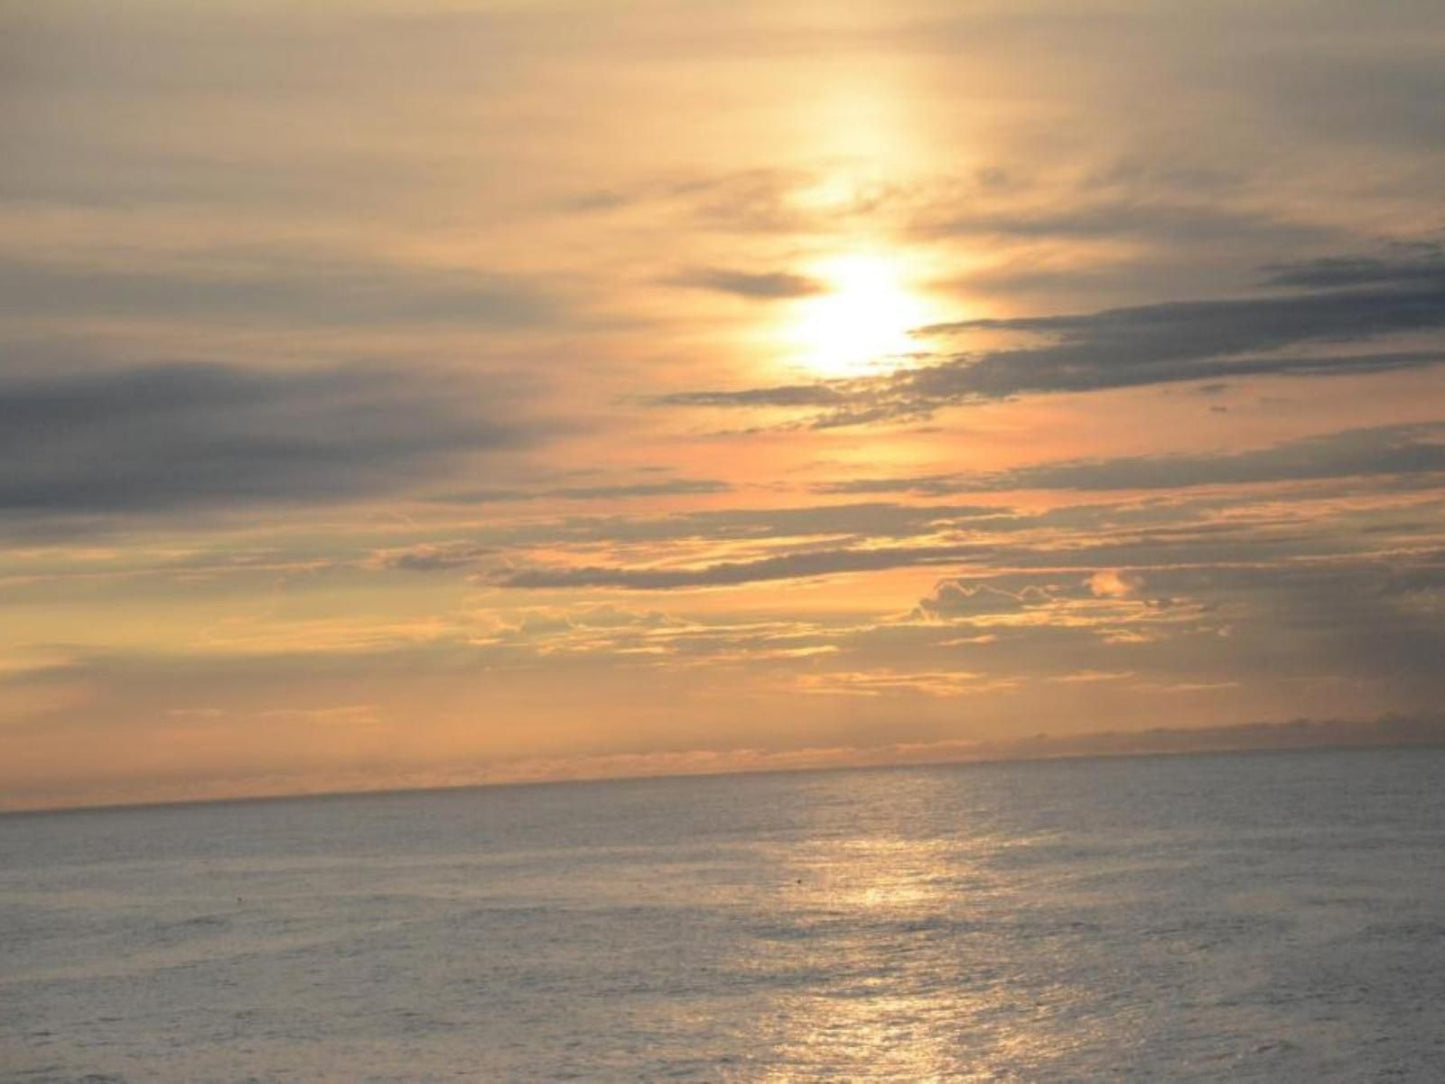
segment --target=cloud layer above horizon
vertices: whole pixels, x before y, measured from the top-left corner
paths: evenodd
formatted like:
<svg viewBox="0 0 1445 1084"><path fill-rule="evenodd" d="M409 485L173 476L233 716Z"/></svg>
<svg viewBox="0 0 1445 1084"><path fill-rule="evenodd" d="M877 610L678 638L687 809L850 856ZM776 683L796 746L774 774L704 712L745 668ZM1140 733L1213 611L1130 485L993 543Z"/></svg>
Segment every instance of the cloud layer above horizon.
<svg viewBox="0 0 1445 1084"><path fill-rule="evenodd" d="M0 195L0 807L767 763L857 763L1058 736L1291 719L1427 715L1445 691L1445 208L1445 13L1438 4L997 2L580 4L409 0L102 4L79 0L0 13L0 128L8 151Z"/></svg>

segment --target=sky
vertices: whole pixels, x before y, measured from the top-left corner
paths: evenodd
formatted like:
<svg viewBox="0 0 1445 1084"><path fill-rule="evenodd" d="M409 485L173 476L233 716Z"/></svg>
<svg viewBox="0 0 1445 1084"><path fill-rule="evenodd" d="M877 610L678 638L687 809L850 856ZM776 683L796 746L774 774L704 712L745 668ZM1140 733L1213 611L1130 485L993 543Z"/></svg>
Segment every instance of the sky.
<svg viewBox="0 0 1445 1084"><path fill-rule="evenodd" d="M547 0L53 0L0 0L0 806L17 807L921 759L990 744L1300 719L1413 718L1440 709L1445 689L1445 8L1436 0L1180 0L802 0L582 3Z"/></svg>

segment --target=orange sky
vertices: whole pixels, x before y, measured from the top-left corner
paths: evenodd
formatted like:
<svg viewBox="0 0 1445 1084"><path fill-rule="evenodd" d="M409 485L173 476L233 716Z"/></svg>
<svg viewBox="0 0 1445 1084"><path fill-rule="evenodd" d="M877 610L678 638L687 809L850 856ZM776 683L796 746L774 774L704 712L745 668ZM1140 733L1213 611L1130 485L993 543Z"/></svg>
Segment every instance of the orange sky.
<svg viewBox="0 0 1445 1084"><path fill-rule="evenodd" d="M1439 177L1445 173L1445 14L1437 4L1032 2L593 3L351 0L304 5L163 0L120 5L71 1L4 9L0 265L0 808L769 764L874 762L889 751L1109 730L1428 712L1441 703L1445 293Z"/></svg>

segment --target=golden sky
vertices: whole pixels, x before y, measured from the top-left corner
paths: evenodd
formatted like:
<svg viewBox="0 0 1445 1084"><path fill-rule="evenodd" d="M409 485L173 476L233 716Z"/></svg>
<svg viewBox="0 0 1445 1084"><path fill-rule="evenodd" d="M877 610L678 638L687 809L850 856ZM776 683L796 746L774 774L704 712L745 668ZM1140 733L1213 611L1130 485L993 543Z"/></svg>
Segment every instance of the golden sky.
<svg viewBox="0 0 1445 1084"><path fill-rule="evenodd" d="M1294 718L1365 718L1439 710L1445 649L1445 204L1445 9L1435 2L1058 0L743 2L63 0L0 5L0 689L0 807L902 759L1024 737Z"/></svg>

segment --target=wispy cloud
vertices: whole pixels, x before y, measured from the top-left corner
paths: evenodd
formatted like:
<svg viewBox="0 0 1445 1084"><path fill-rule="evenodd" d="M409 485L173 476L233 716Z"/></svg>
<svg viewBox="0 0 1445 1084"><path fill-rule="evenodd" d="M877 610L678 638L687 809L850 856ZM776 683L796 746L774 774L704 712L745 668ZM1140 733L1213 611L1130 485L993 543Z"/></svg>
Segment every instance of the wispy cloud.
<svg viewBox="0 0 1445 1084"><path fill-rule="evenodd" d="M1089 490L1144 490L1397 475L1431 475L1445 471L1445 423L1359 429L1306 438L1252 451L1189 455L1172 454L1055 462L992 472L922 476L910 478L859 479L819 485L817 491L836 494L915 493L929 496L1036 489Z"/></svg>
<svg viewBox="0 0 1445 1084"><path fill-rule="evenodd" d="M471 402L475 389L459 399L457 381L436 377L420 382L402 368L362 364L313 371L269 372L220 364L174 363L131 368L0 378L0 456L8 465L0 481L0 511L34 513L147 512L263 502L334 501L394 492L427 478L461 452L509 449L539 438L539 429Z"/></svg>
<svg viewBox="0 0 1445 1084"><path fill-rule="evenodd" d="M0 316L130 319L224 318L306 325L374 326L395 323L449 323L490 327L524 327L560 316L558 300L519 276L458 269L448 270L336 255L301 255L289 250L256 248L205 253L154 266L79 264L33 258L0 258Z"/></svg>
<svg viewBox="0 0 1445 1084"><path fill-rule="evenodd" d="M599 566L539 567L495 573L489 580L499 586L529 589L588 588L616 588L630 590L665 590L726 586L951 563L981 555L983 547L972 543L963 545L882 547L818 550L743 561L727 561L685 568L650 567L636 568Z"/></svg>
<svg viewBox="0 0 1445 1084"><path fill-rule="evenodd" d="M716 268L699 268L677 274L665 280L668 284L728 294L745 299L762 301L803 297L821 292L824 287L818 281L802 275L785 271L755 272Z"/></svg>
<svg viewBox="0 0 1445 1084"><path fill-rule="evenodd" d="M929 413L949 405L1032 394L1074 392L1258 376L1324 376L1385 372L1434 366L1445 360L1445 343L1429 349L1384 347L1384 341L1410 333L1434 336L1445 326L1445 280L1435 271L1417 273L1422 263L1413 259L1403 264L1377 261L1353 274L1360 288L1315 290L1280 296L1161 303L1063 315L976 319L928 326L917 331L923 337L1012 334L1044 338L1045 344L967 353L882 377L739 390L672 393L655 401L664 406L819 408L814 425L845 425ZM1318 349L1326 345L1380 342L1373 352L1338 353ZM1278 272L1308 285L1323 272L1318 264L1311 269Z"/></svg>
<svg viewBox="0 0 1445 1084"><path fill-rule="evenodd" d="M666 496L687 496L725 494L732 491L732 485L716 479L678 478L659 481L589 485L557 486L540 486L536 488L496 488L442 494L433 499L439 502L466 504L509 503L546 500L584 501L614 501Z"/></svg>

